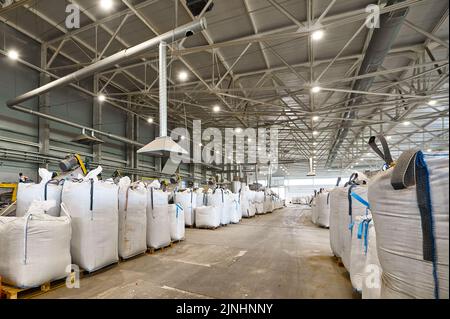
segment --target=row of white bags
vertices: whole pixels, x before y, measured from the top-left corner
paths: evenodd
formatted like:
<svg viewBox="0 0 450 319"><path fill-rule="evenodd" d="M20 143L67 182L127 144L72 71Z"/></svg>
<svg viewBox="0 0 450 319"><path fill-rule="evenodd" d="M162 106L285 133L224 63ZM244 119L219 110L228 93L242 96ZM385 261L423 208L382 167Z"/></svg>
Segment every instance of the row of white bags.
<svg viewBox="0 0 450 319"><path fill-rule="evenodd" d="M354 173L347 184L342 187L336 187L330 191L326 198L322 195L322 201L329 201L330 209L329 225L330 231L330 244L334 255L340 257L344 266L350 274L352 285L357 291L361 292L364 299L376 299L380 297L382 269L379 263L376 248L376 236L373 222L371 218L367 200L368 186L368 178L364 175L360 173ZM315 198L316 203L320 195Z"/></svg>
<svg viewBox="0 0 450 319"><path fill-rule="evenodd" d="M55 199L36 203L49 203L53 205L41 205L42 214L33 213L32 206L28 207L28 212L22 217L3 217L0 222L0 273L7 282L18 287L32 287L63 277L69 264L76 264L81 268L91 272L116 262L119 257L128 258L146 251L147 247L158 248L169 245L172 240L180 240L184 238L184 212L181 204L169 205L167 193L152 188L148 189L141 183L131 183L128 178L123 178L118 186L111 182L105 182L94 179L85 180L67 181L62 190L62 204L68 216L55 217L45 213L56 205ZM68 227L55 231L58 225L68 226ZM43 262L47 268L42 272ZM64 262L57 262L64 256ZM40 246L34 244L46 242Z"/></svg>

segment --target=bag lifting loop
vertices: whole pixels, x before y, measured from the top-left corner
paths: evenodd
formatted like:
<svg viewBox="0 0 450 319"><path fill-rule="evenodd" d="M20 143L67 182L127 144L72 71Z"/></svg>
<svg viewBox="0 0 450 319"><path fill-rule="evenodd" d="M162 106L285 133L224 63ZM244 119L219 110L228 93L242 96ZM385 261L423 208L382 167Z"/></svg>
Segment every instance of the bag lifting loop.
<svg viewBox="0 0 450 319"><path fill-rule="evenodd" d="M368 144L372 149L380 158L384 160L388 168L395 166L395 164L392 158L388 144L384 136L383 135L380 135L376 136L370 136ZM377 147L376 141L377 137L380 142L382 146L383 151L382 152L378 146Z"/></svg>

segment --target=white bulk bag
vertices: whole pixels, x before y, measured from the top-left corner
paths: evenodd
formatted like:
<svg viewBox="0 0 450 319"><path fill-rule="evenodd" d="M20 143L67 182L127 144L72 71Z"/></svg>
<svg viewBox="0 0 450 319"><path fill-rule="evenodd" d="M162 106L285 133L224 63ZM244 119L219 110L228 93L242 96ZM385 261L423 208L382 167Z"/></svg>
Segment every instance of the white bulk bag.
<svg viewBox="0 0 450 319"><path fill-rule="evenodd" d="M362 288L362 299L379 299L381 294L382 270L381 266L379 262L377 251L376 234L375 228L373 220L369 223L368 238L368 246L364 271L363 281Z"/></svg>
<svg viewBox="0 0 450 319"><path fill-rule="evenodd" d="M55 217L50 215L44 214L44 210L34 209L34 205L38 202L34 202L30 207L29 212L23 217L0 217L0 272L3 282L18 288L30 288L39 286L45 283L63 278L68 275L66 272L67 267L71 264L70 245L71 237L71 225L70 218L67 214L63 213L61 217Z"/></svg>
<svg viewBox="0 0 450 319"><path fill-rule="evenodd" d="M201 206L203 207L198 207L195 209L196 219L196 227L199 228L215 228L220 226L220 214L218 208L214 206Z"/></svg>
<svg viewBox="0 0 450 319"><path fill-rule="evenodd" d="M148 197L147 206L147 246L156 249L168 246L171 242L171 236L169 214L168 193L161 190L155 190L154 188L150 188L147 193Z"/></svg>
<svg viewBox="0 0 450 319"><path fill-rule="evenodd" d="M358 195L367 202L367 195L368 189L367 185L356 185L353 187L351 185L344 188L346 192L346 197L345 214L341 214L340 224L340 228L342 243L342 253L341 258L345 268L349 271L350 269L351 244L352 240L352 226L354 221L356 217L366 215L367 213L367 207L357 200L350 196L349 200L349 194L354 193ZM343 198L340 199L343 201Z"/></svg>
<svg viewBox="0 0 450 319"><path fill-rule="evenodd" d="M62 187L58 180L51 180L52 173L45 169L39 168L39 175L42 181L38 184L32 183L19 183L17 192L16 215L18 217L23 217L33 201L55 200L56 204L44 213L57 217L60 216L60 208Z"/></svg>
<svg viewBox="0 0 450 319"><path fill-rule="evenodd" d="M249 217L252 217L256 215L256 207L255 202L256 192L250 190L248 193L249 206L248 211L249 209Z"/></svg>
<svg viewBox="0 0 450 319"><path fill-rule="evenodd" d="M170 227L170 231L171 239L174 241L184 240L185 236L185 223L184 210L181 204L177 203L178 204L170 204L168 208L169 213Z"/></svg>
<svg viewBox="0 0 450 319"><path fill-rule="evenodd" d="M436 261L435 268L433 261L425 260L424 240L430 240L429 236L423 237L421 213L418 206L417 185L411 185L406 188L395 190L391 184L391 179L396 169L402 166L402 158L406 151L399 160L396 166L376 175L369 187L369 200L376 230L378 255L383 271L381 298L433 298L437 297L445 299L449 298L449 203L448 199L449 189L449 167L448 154L424 154L424 161L428 169L429 181L429 193L431 201L431 214L434 225L433 230ZM416 174L420 174L418 168L423 167L422 155L416 153L418 157L408 163L417 163L422 165L414 167ZM419 195L428 195L426 191L419 191ZM434 273L435 272L437 281L435 281ZM402 174L406 177L410 174Z"/></svg>
<svg viewBox="0 0 450 319"><path fill-rule="evenodd" d="M73 263L90 272L94 271L118 261L118 187L113 182L103 181L98 181L92 180L82 180L66 181L62 193L62 202L65 204L72 219L72 230L71 251Z"/></svg>
<svg viewBox="0 0 450 319"><path fill-rule="evenodd" d="M317 201L317 197L314 197L311 202L311 219L314 224L318 223L317 222L318 215L318 211L316 203Z"/></svg>
<svg viewBox="0 0 450 319"><path fill-rule="evenodd" d="M220 220L220 224L225 225L229 223L229 211L225 211L225 197L224 190L220 188L216 188L213 192L208 194L208 206L215 206L219 212Z"/></svg>
<svg viewBox="0 0 450 319"><path fill-rule="evenodd" d="M330 198L329 192L323 192L319 193L316 199L317 217L316 221L317 225L324 227L329 227L330 211L329 196Z"/></svg>
<svg viewBox="0 0 450 319"><path fill-rule="evenodd" d="M129 177L124 177L119 182L119 239L118 246L119 256L124 259L129 258L144 252L147 250L146 236L147 218L146 210L147 208L147 189L144 183L140 182L132 183Z"/></svg>
<svg viewBox="0 0 450 319"><path fill-rule="evenodd" d="M264 205L264 192L262 191L256 191L254 197L255 195L254 200L256 212L258 214L265 214Z"/></svg>
<svg viewBox="0 0 450 319"><path fill-rule="evenodd" d="M339 228L340 226L340 215L345 213L343 208L346 198L342 199L341 194L343 188L337 187L330 191L330 221L329 226L330 246L334 255L337 257L340 257L342 253L341 236Z"/></svg>
<svg viewBox="0 0 450 319"><path fill-rule="evenodd" d="M231 216L234 212L234 209L232 205L232 201L231 192L227 190L228 191L224 191L224 199L223 216L223 220L221 220L221 224L226 225L231 223Z"/></svg>
<svg viewBox="0 0 450 319"><path fill-rule="evenodd" d="M196 203L195 207L197 207L205 206L206 205L207 197L207 193L206 195L202 189L199 189L195 191L196 195ZM194 212L195 210L195 208L194 207Z"/></svg>
<svg viewBox="0 0 450 319"><path fill-rule="evenodd" d="M240 208L242 217L246 217L246 218L250 217L249 212L249 204L248 191L245 189L248 187L242 187L239 193L240 203Z"/></svg>
<svg viewBox="0 0 450 319"><path fill-rule="evenodd" d="M231 223L236 224L240 222L241 218L241 206L239 200L239 194L237 194L233 193L229 195L231 204L231 208L230 221Z"/></svg>
<svg viewBox="0 0 450 319"><path fill-rule="evenodd" d="M276 209L275 206L274 198L269 194L265 193L264 196L264 202L263 206L264 210L265 213L269 213L272 212Z"/></svg>
<svg viewBox="0 0 450 319"><path fill-rule="evenodd" d="M174 194L174 202L176 203L180 203L183 208L184 211L185 225L189 226L193 226L195 223L195 211L194 211L197 204L197 195L195 192L188 190L189 191L182 192L178 192Z"/></svg>
<svg viewBox="0 0 450 319"><path fill-rule="evenodd" d="M350 267L349 269L350 277L353 288L359 292L362 292L363 281L365 270L367 256L368 244L368 237L369 223L371 220L369 217L357 216L353 224L351 247L350 262Z"/></svg>

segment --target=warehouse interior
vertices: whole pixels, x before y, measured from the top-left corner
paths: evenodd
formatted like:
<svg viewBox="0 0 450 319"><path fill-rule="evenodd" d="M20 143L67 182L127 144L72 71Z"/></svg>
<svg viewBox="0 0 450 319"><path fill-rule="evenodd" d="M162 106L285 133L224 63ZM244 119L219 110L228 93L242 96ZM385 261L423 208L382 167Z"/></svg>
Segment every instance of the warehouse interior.
<svg viewBox="0 0 450 319"><path fill-rule="evenodd" d="M0 0L0 299L32 298L41 299L391 299L401 298L448 299L449 267L448 141L449 3L445 0Z"/></svg>

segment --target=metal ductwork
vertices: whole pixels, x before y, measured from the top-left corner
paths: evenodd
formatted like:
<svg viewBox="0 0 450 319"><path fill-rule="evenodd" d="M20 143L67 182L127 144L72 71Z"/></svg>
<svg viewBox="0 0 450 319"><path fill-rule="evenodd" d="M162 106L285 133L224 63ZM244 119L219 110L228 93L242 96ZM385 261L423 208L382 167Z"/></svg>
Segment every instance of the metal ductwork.
<svg viewBox="0 0 450 319"><path fill-rule="evenodd" d="M7 106L10 107L20 104L32 98L43 94L51 90L83 79L96 73L104 71L122 62L138 56L156 47L162 42L173 42L192 35L205 29L206 29L206 19L203 18L187 24L137 45L114 54L82 69L60 78L38 88L23 94L6 102Z"/></svg>
<svg viewBox="0 0 450 319"><path fill-rule="evenodd" d="M380 17L380 27L375 29L360 68L358 75L362 75L374 72L380 67L391 48L409 11L408 7L382 14ZM352 109L352 106L360 103L363 97L359 94L352 93L348 105L350 109L344 113L342 122L330 151L327 163L328 166L333 162L336 157L338 151L348 134L350 128L357 114L357 110ZM375 77L359 79L353 85L352 90L357 91L368 91L372 85ZM405 1L403 0L389 0L385 6L389 6Z"/></svg>
<svg viewBox="0 0 450 319"><path fill-rule="evenodd" d="M176 153L187 154L189 153L171 139L167 134L167 105L168 101L167 90L167 64L166 51L167 45L163 40L159 45L159 105L160 119L159 123L160 127L160 136L137 151L137 153L150 153L150 155L161 156L170 156L170 153ZM179 160L174 165L176 170L181 161ZM170 172L174 171L173 167Z"/></svg>
<svg viewBox="0 0 450 319"><path fill-rule="evenodd" d="M126 49L75 72L53 81L43 86L23 94L6 102L6 105L13 110L34 115L47 120L53 121L74 127L82 129L83 132L90 131L92 139L93 133L136 146L141 147L144 145L133 140L106 132L91 128L86 127L77 123L56 117L52 115L32 110L26 107L19 105L22 103L47 92L55 88L63 86L82 79L115 66L117 64L139 55L158 46L162 42L166 41L171 42L176 41L206 29L206 21L203 17L202 19L189 23L174 30L153 38L133 47ZM95 142L104 142L99 139Z"/></svg>

